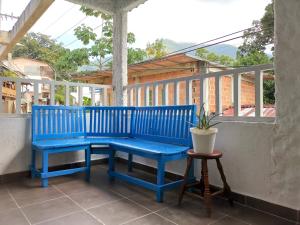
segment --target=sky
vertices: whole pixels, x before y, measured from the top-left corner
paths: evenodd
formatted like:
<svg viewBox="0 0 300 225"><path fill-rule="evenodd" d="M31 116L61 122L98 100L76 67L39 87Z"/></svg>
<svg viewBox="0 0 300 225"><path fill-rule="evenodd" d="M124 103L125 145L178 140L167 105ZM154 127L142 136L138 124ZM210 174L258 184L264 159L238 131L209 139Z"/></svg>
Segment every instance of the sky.
<svg viewBox="0 0 300 225"><path fill-rule="evenodd" d="M179 42L187 42L200 43L204 41L236 31L250 27L253 20L260 19L264 13L264 8L272 0L150 0L128 13L128 31L134 33L136 37L136 42L133 47L145 48L147 43L159 38L167 38ZM49 35L61 42L67 47L72 49L84 46L79 41L69 44L76 39L73 34L72 26L79 24L84 23L94 28L102 24L101 19L90 17L86 17L83 13L79 11L80 6L63 0L56 0L31 29L30 31L43 33ZM19 16L24 8L28 4L29 0L2 0L1 11L3 13ZM10 30L15 21L13 20L2 18L0 26L2 30ZM241 40L236 40L228 43L237 46L241 44ZM102 33L99 27L95 32Z"/></svg>

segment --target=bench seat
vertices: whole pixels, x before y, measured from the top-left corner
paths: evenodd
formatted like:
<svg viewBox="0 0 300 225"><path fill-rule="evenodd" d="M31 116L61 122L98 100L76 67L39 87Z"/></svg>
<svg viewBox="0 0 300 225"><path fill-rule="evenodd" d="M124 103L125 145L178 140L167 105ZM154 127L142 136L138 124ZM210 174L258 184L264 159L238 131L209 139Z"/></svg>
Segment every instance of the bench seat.
<svg viewBox="0 0 300 225"><path fill-rule="evenodd" d="M73 147L89 145L90 144L89 140L88 140L84 138L72 138L68 139L60 139L44 140L40 140L32 142L32 147L38 150L45 150L62 148L69 147Z"/></svg>
<svg viewBox="0 0 300 225"><path fill-rule="evenodd" d="M151 155L166 155L181 154L179 153L185 154L188 149L189 151L190 147L184 146L174 145L155 141L151 141L140 138L128 138L126 139L120 139L112 140L111 142L111 146L117 150L121 148L124 150L125 149L129 149L131 152L132 150L136 153Z"/></svg>

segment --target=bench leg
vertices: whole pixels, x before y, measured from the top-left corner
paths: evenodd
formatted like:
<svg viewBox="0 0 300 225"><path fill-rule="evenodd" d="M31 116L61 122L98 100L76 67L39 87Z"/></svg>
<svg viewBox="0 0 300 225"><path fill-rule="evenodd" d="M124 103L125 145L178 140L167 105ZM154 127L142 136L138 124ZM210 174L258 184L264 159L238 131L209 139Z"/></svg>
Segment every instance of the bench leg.
<svg viewBox="0 0 300 225"><path fill-rule="evenodd" d="M132 164L133 156L130 152L128 155L128 172L132 172L133 171L132 168Z"/></svg>
<svg viewBox="0 0 300 225"><path fill-rule="evenodd" d="M32 149L31 162L31 169L30 167L31 173L31 178L35 178L36 170L36 150L34 149Z"/></svg>
<svg viewBox="0 0 300 225"><path fill-rule="evenodd" d="M111 176L110 172L116 171L115 170L115 152L116 151L112 150L111 151L109 154L109 167L108 172L110 181L114 181L114 178L115 177Z"/></svg>
<svg viewBox="0 0 300 225"><path fill-rule="evenodd" d="M42 187L48 187L48 176L47 178L48 172L48 153L47 151L43 151L42 154L42 174L47 177L43 177L42 180Z"/></svg>
<svg viewBox="0 0 300 225"><path fill-rule="evenodd" d="M88 146L85 150L85 158L86 174L86 181L88 182L90 181L90 177L91 161L90 146Z"/></svg>
<svg viewBox="0 0 300 225"><path fill-rule="evenodd" d="M157 202L163 202L163 193L164 195L162 188L161 190L160 186L164 184L165 172L165 161L163 159L159 159L157 165L157 185L159 186L158 191L157 189L156 196Z"/></svg>

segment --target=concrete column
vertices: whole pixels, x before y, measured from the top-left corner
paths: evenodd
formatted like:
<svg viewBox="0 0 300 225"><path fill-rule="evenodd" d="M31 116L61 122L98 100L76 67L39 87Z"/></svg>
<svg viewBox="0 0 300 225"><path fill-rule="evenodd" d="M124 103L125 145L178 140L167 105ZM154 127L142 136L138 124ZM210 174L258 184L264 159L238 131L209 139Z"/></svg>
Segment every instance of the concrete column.
<svg viewBox="0 0 300 225"><path fill-rule="evenodd" d="M300 0L275 0L275 44L276 98L277 117L276 128L274 133L273 148L271 153L273 164L272 183L274 196L279 203L300 210L300 156L300 140L299 136L300 130L300 93L299 89L300 85L300 69L299 65L300 45Z"/></svg>
<svg viewBox="0 0 300 225"><path fill-rule="evenodd" d="M123 88L128 84L127 65L127 12L121 10L114 13L113 18L113 74L112 83L114 91L114 105L123 106L127 105L127 91Z"/></svg>

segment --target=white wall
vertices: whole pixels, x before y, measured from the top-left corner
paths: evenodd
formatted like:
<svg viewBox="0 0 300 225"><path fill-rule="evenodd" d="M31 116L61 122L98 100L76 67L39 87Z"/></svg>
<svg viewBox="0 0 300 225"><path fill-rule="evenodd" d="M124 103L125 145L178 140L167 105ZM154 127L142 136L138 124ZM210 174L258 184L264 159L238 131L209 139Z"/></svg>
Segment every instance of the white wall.
<svg viewBox="0 0 300 225"><path fill-rule="evenodd" d="M0 115L0 175L29 170L29 167L31 163L31 121L30 117L26 116L14 116ZM50 165L56 165L74 162L83 161L84 159L84 155L83 151L75 153L61 154L50 156ZM93 156L93 159L103 158L105 156ZM36 161L40 162L39 157Z"/></svg>

